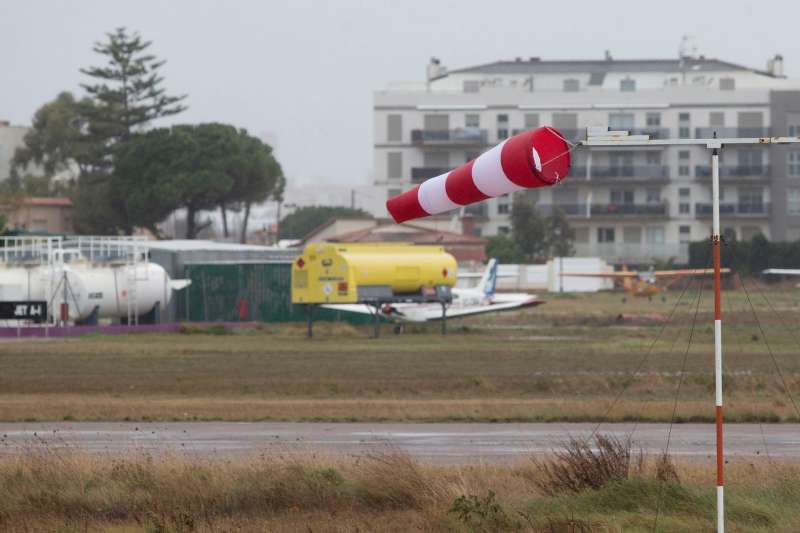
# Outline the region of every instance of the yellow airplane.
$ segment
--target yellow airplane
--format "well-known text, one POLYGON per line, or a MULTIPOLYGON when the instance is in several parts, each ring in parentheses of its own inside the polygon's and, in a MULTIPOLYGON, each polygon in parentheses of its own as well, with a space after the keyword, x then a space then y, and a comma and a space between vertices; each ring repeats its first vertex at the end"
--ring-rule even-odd
MULTIPOLYGON (((687 276, 713 275, 714 269, 681 269, 669 270, 629 271, 624 265, 622 271, 599 273, 562 273, 561 276, 595 277, 609 278, 621 283, 622 287, 630 296, 639 297, 646 297, 652 301, 653 296, 663 293, 666 289, 680 279, 687 276), (659 278, 667 278, 666 283, 659 283, 659 278)), ((729 273, 730 269, 722 268, 720 273, 729 273)), ((666 301, 666 297, 662 296, 662 301, 666 301)))

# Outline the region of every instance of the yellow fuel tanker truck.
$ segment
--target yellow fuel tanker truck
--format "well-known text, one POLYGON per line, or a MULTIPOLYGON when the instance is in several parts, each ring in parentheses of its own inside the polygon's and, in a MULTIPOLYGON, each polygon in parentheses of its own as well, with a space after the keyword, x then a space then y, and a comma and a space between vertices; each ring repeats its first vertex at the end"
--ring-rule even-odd
POLYGON ((457 270, 456 260, 440 246, 420 246, 402 243, 317 243, 307 245, 301 255, 295 259, 292 268, 292 303, 303 304, 323 304, 354 303, 379 300, 385 301, 429 295, 433 296, 446 287, 449 295, 449 289, 455 285, 457 270))

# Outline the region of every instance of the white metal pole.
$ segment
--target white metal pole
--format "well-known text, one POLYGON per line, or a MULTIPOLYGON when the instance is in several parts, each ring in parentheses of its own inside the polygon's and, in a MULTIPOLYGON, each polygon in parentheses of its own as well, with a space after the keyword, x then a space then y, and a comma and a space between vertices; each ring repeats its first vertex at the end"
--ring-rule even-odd
POLYGON ((715 310, 714 333, 715 363, 715 406, 716 440, 717 477, 716 490, 717 512, 717 533, 724 533, 724 481, 723 414, 722 391, 722 355, 720 266, 721 261, 720 208, 719 159, 719 148, 714 148, 712 154, 712 249, 714 272, 714 296, 715 310))

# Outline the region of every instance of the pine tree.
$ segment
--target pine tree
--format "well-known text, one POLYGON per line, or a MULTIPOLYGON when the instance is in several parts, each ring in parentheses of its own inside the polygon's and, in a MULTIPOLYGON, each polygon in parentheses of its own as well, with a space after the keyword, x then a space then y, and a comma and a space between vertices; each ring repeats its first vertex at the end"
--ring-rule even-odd
POLYGON ((105 66, 82 69, 80 71, 97 81, 93 84, 81 84, 87 93, 96 100, 97 105, 93 117, 94 134, 112 142, 127 140, 136 129, 156 119, 177 114, 187 109, 180 103, 186 96, 168 96, 162 86, 163 78, 158 73, 165 62, 146 52, 152 41, 143 41, 138 33, 129 34, 126 28, 122 27, 107 35, 108 41, 96 43, 93 50, 108 59, 105 66))

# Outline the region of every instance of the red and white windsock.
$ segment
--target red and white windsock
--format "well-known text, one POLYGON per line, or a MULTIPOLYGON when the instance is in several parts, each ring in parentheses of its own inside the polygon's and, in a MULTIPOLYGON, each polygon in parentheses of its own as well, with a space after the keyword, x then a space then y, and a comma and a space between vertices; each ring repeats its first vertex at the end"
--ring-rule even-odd
POLYGON ((467 205, 522 189, 550 186, 565 178, 570 168, 570 155, 569 146, 564 137, 554 128, 542 127, 515 135, 469 162, 449 172, 429 179, 414 188, 387 200, 387 209, 397 223, 446 212, 467 205))

